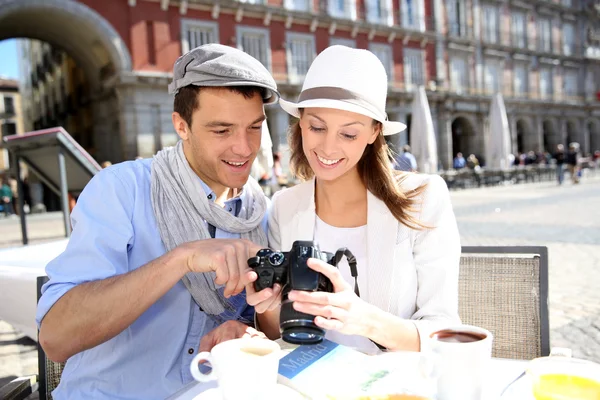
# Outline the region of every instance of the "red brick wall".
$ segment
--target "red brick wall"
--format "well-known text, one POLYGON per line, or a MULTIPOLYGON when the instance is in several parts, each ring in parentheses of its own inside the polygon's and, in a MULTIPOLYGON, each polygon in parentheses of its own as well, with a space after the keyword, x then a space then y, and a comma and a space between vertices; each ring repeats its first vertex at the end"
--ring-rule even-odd
MULTIPOLYGON (((79 0, 94 9, 110 23, 121 36, 129 49, 131 56, 134 70, 170 72, 174 62, 181 53, 181 18, 194 19, 217 22, 219 26, 219 39, 222 44, 236 46, 236 26, 241 25, 268 28, 270 32, 270 39, 272 51, 271 57, 274 76, 286 74, 285 26, 283 21, 272 21, 268 27, 264 26, 262 19, 244 17, 239 24, 235 21, 235 15, 221 12, 217 20, 213 19, 210 12, 197 10, 189 8, 186 15, 180 15, 178 7, 173 4, 167 11, 161 10, 159 2, 149 2, 138 0, 136 6, 130 7, 125 0, 79 0)), ((394 61, 394 77, 396 81, 403 81, 403 47, 402 38, 397 38, 392 45, 394 61)), ((426 47, 426 61, 427 81, 436 76, 435 44, 430 42, 426 47)), ((317 53, 329 46, 330 36, 327 27, 321 27, 314 32, 317 53)), ((367 32, 360 32, 355 39, 357 48, 369 49, 369 42, 367 32)), ((289 31, 311 34, 308 24, 293 23, 289 31)), ((433 16, 432 0, 425 0, 425 9, 428 29, 433 16)), ((350 32, 337 30, 333 36, 337 37, 351 38, 350 32)), ((398 23, 398 11, 400 0, 393 0, 395 22, 398 23)), ((268 5, 279 6, 283 5, 284 0, 268 0, 268 5)), ((387 36, 376 36, 373 41, 387 43, 387 36)), ((419 48, 421 43, 412 41, 406 46, 419 48)), ((357 0, 357 11, 362 10, 364 0, 357 0)), ((314 0, 314 6, 319 7, 319 0, 314 0)))

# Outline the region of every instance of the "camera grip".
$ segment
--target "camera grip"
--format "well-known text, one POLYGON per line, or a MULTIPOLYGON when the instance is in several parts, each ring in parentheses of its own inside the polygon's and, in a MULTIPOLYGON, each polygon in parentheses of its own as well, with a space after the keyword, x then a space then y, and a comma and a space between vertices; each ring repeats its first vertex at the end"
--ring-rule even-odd
POLYGON ((254 269, 257 274, 258 278, 254 283, 255 290, 258 292, 263 290, 267 288, 273 288, 274 285, 275 273, 274 269, 272 268, 255 267, 254 269))

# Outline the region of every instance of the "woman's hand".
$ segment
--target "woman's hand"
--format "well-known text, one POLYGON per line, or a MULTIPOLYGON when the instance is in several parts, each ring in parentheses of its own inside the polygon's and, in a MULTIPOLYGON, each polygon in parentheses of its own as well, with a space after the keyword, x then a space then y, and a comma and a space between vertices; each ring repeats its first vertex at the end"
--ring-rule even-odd
POLYGON ((373 306, 360 299, 354 292, 351 286, 346 282, 337 268, 318 259, 309 259, 307 264, 313 270, 321 273, 332 281, 334 293, 322 292, 291 291, 288 297, 292 300, 294 309, 308 314, 315 315, 315 324, 323 329, 334 330, 350 335, 357 335, 369 337, 372 326, 369 321, 373 306))

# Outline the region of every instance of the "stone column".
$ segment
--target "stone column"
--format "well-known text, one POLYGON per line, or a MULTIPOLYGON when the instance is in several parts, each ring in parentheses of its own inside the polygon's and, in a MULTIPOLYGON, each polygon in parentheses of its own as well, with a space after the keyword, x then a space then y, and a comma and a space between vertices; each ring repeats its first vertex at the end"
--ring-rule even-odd
POLYGON ((287 136, 290 124, 290 120, 289 115, 277 104, 275 105, 267 106, 265 110, 267 117, 267 121, 273 144, 273 151, 280 151, 288 148, 287 136))
POLYGON ((536 136, 538 145, 536 150, 541 152, 545 151, 545 148, 546 144, 544 143, 543 128, 543 124, 541 118, 537 117, 533 119, 533 128, 535 136, 536 136))
POLYGON ((437 113, 438 139, 438 156, 444 169, 448 169, 452 167, 453 156, 452 151, 452 139, 451 116, 449 112, 445 111, 440 108, 437 113))
POLYGON ((124 159, 133 159, 138 156, 138 145, 137 141, 138 137, 138 118, 133 90, 133 89, 122 86, 124 87, 116 87, 116 94, 119 99, 120 109, 120 141, 122 149, 121 153, 124 159))

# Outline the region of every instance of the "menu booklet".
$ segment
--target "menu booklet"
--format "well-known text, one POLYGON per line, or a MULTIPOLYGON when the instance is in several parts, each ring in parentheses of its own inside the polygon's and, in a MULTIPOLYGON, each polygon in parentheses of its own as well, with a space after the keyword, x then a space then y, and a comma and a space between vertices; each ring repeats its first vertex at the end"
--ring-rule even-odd
POLYGON ((390 355, 370 356, 345 346, 324 339, 321 344, 299 346, 281 359, 279 365, 279 382, 289 386, 311 399, 343 400, 392 399, 426 399, 429 397, 417 395, 424 392, 421 382, 419 367, 415 357, 395 357, 390 355))

